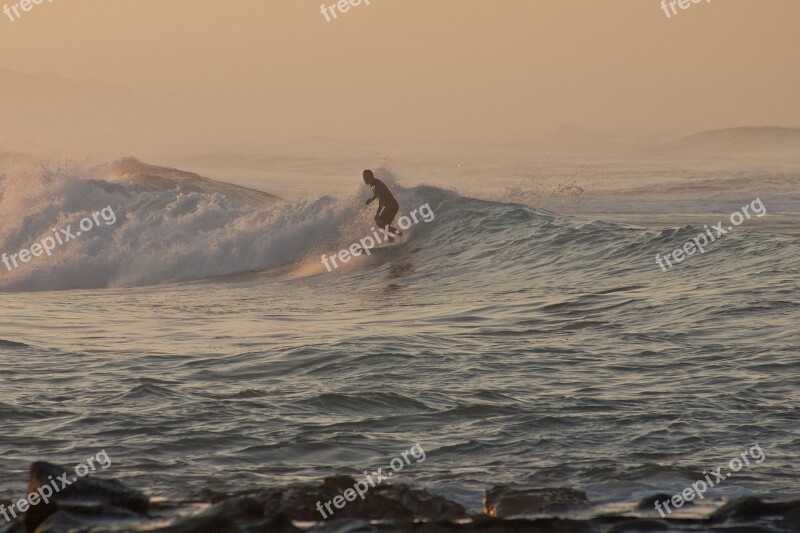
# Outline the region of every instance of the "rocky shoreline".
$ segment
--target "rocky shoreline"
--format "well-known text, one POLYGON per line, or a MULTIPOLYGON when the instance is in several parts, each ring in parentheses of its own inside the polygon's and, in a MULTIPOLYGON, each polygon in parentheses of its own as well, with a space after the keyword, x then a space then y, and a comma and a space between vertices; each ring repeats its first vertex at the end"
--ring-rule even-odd
MULTIPOLYGON (((48 498, 28 507, 9 522, 0 515, 0 533, 96 533, 145 531, 165 533, 212 533, 311 532, 315 533, 468 531, 481 532, 571 532, 575 533, 653 531, 783 531, 800 531, 800 499, 764 500, 752 497, 727 502, 704 518, 662 518, 653 511, 653 501, 669 497, 655 494, 639 502, 639 513, 605 513, 595 510, 584 492, 569 488, 544 488, 513 486, 495 486, 485 492, 483 513, 472 513, 459 504, 423 489, 401 484, 376 485, 362 500, 346 492, 357 482, 350 476, 330 476, 317 483, 306 483, 226 494, 206 490, 195 500, 163 503, 152 501, 146 494, 116 481, 90 476, 75 480, 48 498), (319 511, 320 502, 336 501, 335 512, 323 520, 319 511)), ((68 470, 46 462, 32 464, 27 494, 39 494, 68 470)), ((23 500, 0 502, 4 513, 23 500)))

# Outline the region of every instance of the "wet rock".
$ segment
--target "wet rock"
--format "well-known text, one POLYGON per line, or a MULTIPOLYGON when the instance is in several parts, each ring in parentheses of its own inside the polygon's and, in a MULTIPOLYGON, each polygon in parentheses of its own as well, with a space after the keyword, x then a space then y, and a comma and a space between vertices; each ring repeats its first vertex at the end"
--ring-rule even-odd
POLYGON ((728 526, 723 529, 719 530, 723 533, 776 533, 776 529, 774 527, 757 525, 735 525, 733 526, 728 526))
POLYGON ((196 515, 185 518, 178 519, 171 525, 153 530, 160 533, 242 533, 238 522, 254 521, 263 518, 263 507, 258 501, 247 497, 239 497, 230 499, 213 506, 196 515))
MULTIPOLYGON (((152 533, 262 533, 266 531, 278 533, 296 533, 300 530, 294 526, 288 518, 281 516, 266 517, 263 513, 262 504, 251 498, 239 497, 229 499, 193 515, 170 518, 166 515, 145 517, 128 511, 123 515, 107 513, 110 509, 106 507, 104 513, 92 514, 69 512, 63 509, 51 515, 36 529, 36 533, 89 533, 94 532, 147 530, 152 533)), ((171 511, 180 510, 172 507, 171 511)))
POLYGON ((9 510, 14 505, 14 501, 8 500, 0 499, 0 510, 4 511, 7 517, 7 518, 0 513, 0 533, 17 533, 21 532, 24 533, 24 526, 21 517, 17 516, 15 519, 9 510))
POLYGON ((442 520, 453 521, 468 518, 468 514, 462 506, 443 497, 432 494, 425 490, 410 487, 406 485, 380 485, 375 490, 375 495, 399 503, 411 512, 415 519, 430 520, 442 520))
POLYGON ((531 520, 527 519, 503 519, 482 515, 471 522, 466 524, 449 522, 421 522, 410 524, 394 524, 389 528, 379 530, 395 533, 444 533, 448 532, 459 533, 467 532, 480 533, 499 533, 503 532, 524 533, 589 533, 594 531, 589 521, 554 518, 548 518, 531 520))
MULTIPOLYGON (((264 506, 264 510, 267 515, 283 514, 295 520, 312 521, 332 520, 336 518, 359 517, 364 508, 355 501, 349 502, 340 509, 331 504, 334 498, 341 496, 346 488, 351 488, 356 483, 353 478, 338 476, 334 478, 326 478, 322 484, 295 484, 279 488, 274 488, 261 491, 254 495, 264 506), (327 502, 330 506, 330 511, 324 507, 327 502), (322 512, 317 507, 318 502, 322 512)), ((395 518, 404 520, 413 518, 409 512, 400 505, 392 502, 384 502, 390 504, 382 509, 382 514, 387 518, 395 518)), ((375 499, 367 497, 361 504, 365 504, 375 499)))
POLYGON ((637 505, 637 509, 642 510, 656 510, 655 506, 656 502, 662 502, 667 501, 671 499, 672 495, 665 494, 656 494, 642 498, 637 505))
POLYGON ((331 520, 339 518, 358 518, 370 520, 388 520, 411 521, 415 519, 436 520, 454 520, 468 517, 466 510, 461 506, 442 497, 434 495, 425 490, 401 485, 381 484, 364 491, 363 499, 351 492, 356 483, 355 479, 349 476, 335 476, 324 479, 322 484, 296 484, 284 488, 272 489, 260 492, 255 497, 264 504, 265 513, 269 515, 282 513, 296 520, 314 521, 331 520), (339 503, 342 507, 337 509, 335 502, 339 503), (349 501, 345 499, 348 494, 352 498, 349 501))
POLYGON ((110 530, 115 531, 133 531, 150 526, 153 522, 152 518, 137 512, 95 501, 75 500, 63 500, 58 502, 58 511, 48 516, 35 530, 35 533, 90 533, 96 531, 105 533, 110 530))
POLYGON ((756 497, 744 497, 729 502, 713 512, 709 518, 713 522, 719 522, 733 519, 739 521, 754 521, 759 518, 770 515, 782 515, 792 507, 792 502, 779 502, 767 503, 756 497))
MULTIPOLYGON (((487 513, 470 517, 462 506, 422 489, 400 484, 385 483, 363 488, 363 499, 352 492, 359 481, 349 476, 332 476, 320 483, 298 484, 266 490, 241 492, 236 497, 205 490, 202 498, 215 503, 208 507, 195 501, 151 505, 145 495, 118 482, 89 477, 73 481, 53 493, 49 503, 42 502, 29 509, 25 517, 0 526, 0 533, 106 533, 110 531, 147 531, 154 533, 300 533, 291 520, 318 522, 308 533, 394 533, 487 532, 577 533, 723 530, 727 532, 800 531, 800 501, 764 501, 753 497, 732 501, 716 510, 708 519, 643 518, 611 513, 580 520, 550 516, 510 519, 505 517, 525 514, 581 510, 590 505, 584 492, 566 488, 534 488, 519 486, 497 486, 486 492, 483 504, 487 513), (323 517, 318 510, 327 504, 332 510, 323 517), (336 509, 334 499, 343 506, 336 509)), ((35 491, 61 476, 65 470, 48 463, 33 463, 29 491, 35 491)), ((639 509, 653 510, 655 502, 670 500, 668 494, 655 494, 639 501, 639 509)))
POLYGON ((216 491, 212 489, 207 488, 200 491, 200 500, 207 503, 216 504, 231 498, 231 495, 227 493, 216 491))
POLYGON ((352 476, 346 475, 336 475, 334 476, 330 476, 323 479, 323 485, 327 487, 331 487, 338 490, 342 492, 347 489, 353 487, 356 481, 352 476))
POLYGON ((69 512, 94 515, 101 514, 111 514, 118 517, 127 514, 145 514, 149 506, 149 498, 141 492, 130 488, 115 480, 107 480, 89 476, 78 479, 71 470, 45 462, 36 462, 31 465, 27 494, 38 492, 46 496, 49 492, 48 503, 43 500, 28 509, 25 515, 25 525, 28 531, 33 531, 52 515, 62 510, 69 512))
POLYGON ((512 486, 496 486, 486 492, 484 498, 484 511, 489 515, 501 518, 525 514, 555 511, 572 507, 588 505, 588 499, 584 492, 569 488, 523 488, 512 486))
POLYGON ((275 516, 263 517, 256 520, 252 520, 239 524, 241 533, 300 533, 302 530, 294 526, 291 520, 284 515, 277 515, 275 516))
MULTIPOLYGON (((20 517, 9 522, 5 522, 5 518, 0 519, 5 523, 0 524, 0 533, 25 533, 25 528, 24 523, 21 517, 20 517)), ((8 507, 9 504, 5 506, 8 507)))
POLYGON ((260 502, 250 497, 237 497, 225 501, 213 506, 198 514, 190 517, 177 519, 174 523, 162 528, 148 530, 154 533, 261 533, 268 531, 274 533, 293 533, 302 531, 293 525, 291 519, 283 515, 265 516, 260 502))
POLYGON ((796 504, 787 511, 784 515, 781 521, 781 527, 782 527, 790 531, 800 532, 800 502, 796 502, 796 504))
POLYGON ((346 519, 338 519, 323 523, 310 529, 305 533, 379 533, 380 530, 373 526, 369 521, 360 519, 346 519))
POLYGON ((100 514, 94 515, 78 514, 62 510, 60 510, 48 516, 35 530, 26 530, 38 533, 89 533, 93 531, 106 531, 110 530, 120 531, 124 530, 131 531, 135 530, 146 523, 146 519, 140 518, 131 519, 127 517, 112 515, 104 515, 100 514))
POLYGON ((641 533, 653 531, 663 531, 674 530, 666 520, 652 520, 638 519, 616 524, 609 531, 609 533, 625 533, 629 532, 634 533, 641 533))
POLYGON ((710 518, 713 521, 721 521, 732 518, 736 518, 753 519, 764 514, 764 504, 760 499, 753 497, 746 497, 729 502, 713 512, 710 518))

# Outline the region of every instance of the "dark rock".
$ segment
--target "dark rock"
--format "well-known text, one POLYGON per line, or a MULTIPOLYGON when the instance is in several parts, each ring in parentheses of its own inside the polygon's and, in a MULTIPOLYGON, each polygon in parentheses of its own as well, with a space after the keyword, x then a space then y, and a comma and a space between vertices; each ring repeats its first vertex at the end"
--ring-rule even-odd
POLYGON ((125 517, 96 514, 92 515, 80 514, 60 510, 48 516, 35 530, 26 530, 38 533, 62 533, 89 532, 97 530, 106 531, 110 529, 117 531, 127 530, 132 531, 147 523, 147 519, 142 517, 134 519, 125 517))
POLYGON ((671 495, 660 493, 662 494, 656 494, 642 498, 637 505, 637 509, 642 510, 651 510, 656 511, 655 504, 657 501, 662 502, 670 500, 672 496, 671 495))
POLYGON ((323 479, 323 484, 297 484, 286 487, 261 491, 254 496, 264 504, 264 510, 267 515, 282 513, 295 520, 313 521, 332 520, 339 518, 358 518, 370 520, 386 520, 411 521, 415 519, 436 520, 452 520, 469 517, 466 510, 461 506, 442 497, 434 495, 423 489, 414 488, 403 485, 378 485, 367 490, 363 500, 356 495, 354 501, 345 501, 342 508, 338 509, 331 502, 329 513, 325 505, 342 495, 356 484, 356 480, 349 476, 336 476, 323 479), (319 513, 318 502, 326 515, 319 513))
POLYGON ((200 500, 207 503, 216 504, 231 498, 231 495, 226 493, 216 491, 212 489, 203 489, 200 493, 200 500))
POLYGON ((632 520, 614 525, 609 531, 609 533, 616 533, 631 532, 640 533, 654 531, 661 531, 674 530, 666 520, 649 520, 641 519, 639 520, 632 520))
POLYGON ((249 520, 238 525, 242 533, 301 533, 302 530, 294 526, 291 520, 284 515, 274 515, 276 516, 263 517, 256 520, 249 520))
POLYGON ((764 516, 776 514, 783 514, 787 509, 787 503, 766 503, 755 497, 744 497, 729 502, 713 512, 709 518, 713 522, 718 522, 732 519, 748 521, 754 521, 759 518, 764 516))
POLYGON ((263 516, 263 508, 259 502, 252 498, 246 497, 240 497, 227 500, 205 510, 197 516, 222 516, 234 519, 238 518, 257 517, 263 516))
POLYGON ((768 526, 761 526, 757 524, 746 524, 748 525, 734 526, 728 526, 722 530, 725 533, 775 533, 775 528, 768 526))
POLYGON ((793 531, 800 532, 800 502, 799 502, 787 511, 784 515, 781 522, 781 526, 789 531, 793 531))
MULTIPOLYGON (((336 496, 340 495, 341 491, 333 484, 328 483, 329 477, 321 484, 295 484, 284 487, 263 490, 254 495, 262 504, 266 515, 284 514, 295 520, 312 521, 320 521, 325 519, 317 509, 317 502, 323 503, 330 501, 336 496)), ((342 510, 333 509, 341 516, 346 516, 347 506, 342 510)), ((351 478, 353 485, 355 480, 351 478)))
POLYGON ((337 519, 323 523, 307 531, 306 533, 378 533, 380 530, 371 525, 369 521, 360 519, 346 519, 337 519))
MULTIPOLYGON (((0 527, 0 533, 25 533, 25 528, 24 523, 21 517, 2 524, 0 527)), ((0 519, 0 520, 5 521, 5 518, 0 519)), ((8 505, 5 506, 8 507, 8 505)))
POLYGON ((734 522, 733 526, 726 524, 726 532, 736 527, 738 522, 743 527, 752 527, 755 532, 757 527, 762 528, 753 522, 768 520, 772 523, 776 517, 782 517, 778 523, 784 530, 793 531, 800 531, 800 500, 765 502, 755 497, 746 497, 729 502, 718 509, 709 517, 709 523, 734 522))
POLYGON ((523 488, 512 486, 496 486, 486 492, 484 498, 484 511, 489 515, 501 518, 531 513, 549 512, 577 506, 583 506, 588 504, 588 499, 584 492, 568 488, 523 488))
POLYGON ((108 480, 92 477, 77 478, 71 470, 45 462, 36 462, 31 465, 29 482, 27 493, 31 494, 40 490, 47 491, 48 487, 52 492, 48 504, 43 501, 27 510, 25 517, 25 524, 28 531, 33 531, 51 515, 67 507, 72 511, 76 510, 93 514, 111 512, 115 509, 121 509, 117 513, 127 511, 142 514, 148 512, 149 498, 141 492, 130 488, 115 480, 108 480), (61 487, 65 475, 69 485, 61 487))
MULTIPOLYGON (((216 503, 207 508, 195 500, 150 505, 147 496, 118 482, 88 477, 75 480, 68 476, 71 483, 51 495, 49 504, 42 502, 30 508, 25 516, 0 527, 0 533, 83 533, 115 531, 149 531, 155 533, 302 533, 291 520, 320 522, 306 533, 402 533, 479 532, 586 533, 602 531, 610 533, 680 530, 690 531, 711 530, 734 532, 800 531, 800 501, 763 501, 755 496, 736 500, 719 508, 707 519, 644 518, 613 513, 596 515, 586 519, 571 519, 552 516, 506 519, 511 516, 562 511, 585 510, 590 504, 584 492, 566 488, 533 488, 521 486, 497 486, 485 492, 484 507, 487 513, 470 517, 462 506, 422 489, 389 483, 366 487, 364 482, 342 475, 325 478, 321 483, 299 484, 266 490, 241 492, 235 497, 211 491, 203 491, 202 499, 216 503), (323 506, 331 501, 332 511, 324 518, 318 510, 318 503, 323 506), (364 500, 357 496, 353 489, 357 483, 362 484, 364 500), (337 509, 333 503, 334 497, 344 507, 337 509)), ((33 463, 29 493, 48 485, 67 471, 49 463, 33 463)), ((638 504, 639 509, 654 510, 654 502, 670 500, 669 494, 656 494, 642 499, 638 504)))
MULTIPOLYGON (((251 498, 235 497, 190 516, 169 517, 187 511, 187 503, 179 504, 171 504, 163 503, 151 506, 151 510, 160 515, 144 517, 138 514, 136 520, 108 514, 94 515, 78 514, 61 511, 52 515, 37 529, 36 533, 51 533, 74 532, 88 533, 95 531, 126 531, 143 530, 161 533, 301 533, 287 517, 280 515, 267 517, 263 515, 261 503, 251 498)), ((196 506, 192 504, 188 509, 196 506)))
POLYGON ((239 522, 256 521, 264 518, 262 505, 254 499, 246 497, 239 497, 230 499, 213 506, 194 516, 178 519, 171 525, 150 531, 162 533, 243 533, 239 522))
POLYGON ((469 516, 465 509, 460 505, 440 496, 432 494, 425 490, 414 488, 404 485, 380 485, 374 489, 375 495, 381 497, 398 502, 411 512, 415 519, 430 520, 446 520, 451 521, 465 519, 469 516))
POLYGON ((59 510, 74 514, 91 515, 118 518, 116 519, 124 518, 141 519, 144 515, 124 508, 114 506, 103 502, 86 500, 61 500, 58 504, 59 510))
POLYGON ((410 524, 394 525, 389 529, 380 529, 383 531, 417 533, 473 532, 500 533, 510 532, 517 533, 589 533, 593 531, 589 522, 582 520, 578 520, 554 518, 547 518, 531 520, 527 519, 502 519, 484 515, 467 524, 449 522, 426 522, 410 524))
POLYGON ((347 489, 353 487, 356 481, 352 476, 346 475, 337 475, 335 476, 330 476, 323 479, 323 486, 327 487, 331 487, 338 490, 342 492, 347 489))

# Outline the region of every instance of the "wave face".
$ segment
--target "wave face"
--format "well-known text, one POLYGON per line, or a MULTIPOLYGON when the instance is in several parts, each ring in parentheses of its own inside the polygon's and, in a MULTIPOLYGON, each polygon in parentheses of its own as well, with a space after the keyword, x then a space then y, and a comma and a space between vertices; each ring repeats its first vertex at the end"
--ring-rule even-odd
POLYGON ((4 267, 0 281, 0 291, 27 291, 130 286, 179 282, 267 269, 290 264, 324 242, 332 242, 366 214, 355 197, 343 200, 324 197, 291 203, 283 202, 273 195, 205 179, 197 175, 126 160, 86 171, 60 167, 43 170, 24 161, 18 164, 5 160, 5 176, 0 183, 0 216, 7 222, 0 230, 0 249, 10 255, 69 227, 76 233, 81 219, 110 206, 116 219, 112 225, 103 219, 91 230, 55 248, 51 256, 36 257, 10 272, 4 267))

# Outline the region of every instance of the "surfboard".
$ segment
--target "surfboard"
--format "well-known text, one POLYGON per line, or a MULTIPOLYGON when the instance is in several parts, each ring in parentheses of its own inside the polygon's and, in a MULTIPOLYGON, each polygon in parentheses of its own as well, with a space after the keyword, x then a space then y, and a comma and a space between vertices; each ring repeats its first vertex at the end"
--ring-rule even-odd
POLYGON ((405 234, 401 235, 403 236, 395 237, 393 243, 388 242, 384 242, 378 246, 377 246, 372 249, 373 251, 378 250, 385 250, 393 248, 398 246, 404 243, 406 239, 405 238, 405 234))

